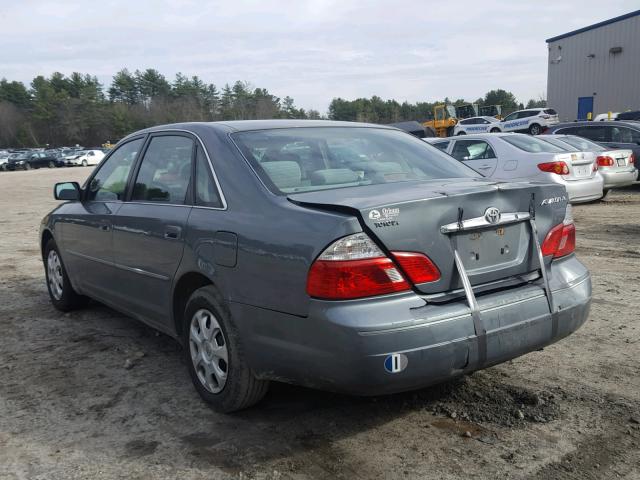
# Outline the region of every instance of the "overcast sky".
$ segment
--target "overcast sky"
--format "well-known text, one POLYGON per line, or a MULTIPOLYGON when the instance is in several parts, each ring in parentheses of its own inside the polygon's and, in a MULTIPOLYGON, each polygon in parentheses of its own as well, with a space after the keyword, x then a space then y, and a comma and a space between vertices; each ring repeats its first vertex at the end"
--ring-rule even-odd
POLYGON ((484 1, 328 0, 255 1, 165 0, 104 0, 100 1, 0 0, 0 77, 29 83, 34 76, 58 71, 68 74, 74 71, 95 74, 107 87, 113 74, 122 68, 137 69, 156 68, 171 80, 177 71, 221 86, 239 79, 264 88, 279 96, 291 95, 299 107, 316 109, 324 113, 332 97, 354 98, 374 95, 412 102, 445 98, 474 100, 492 88, 504 88, 513 92, 520 101, 545 95, 547 66, 545 39, 638 9, 638 0, 484 1))

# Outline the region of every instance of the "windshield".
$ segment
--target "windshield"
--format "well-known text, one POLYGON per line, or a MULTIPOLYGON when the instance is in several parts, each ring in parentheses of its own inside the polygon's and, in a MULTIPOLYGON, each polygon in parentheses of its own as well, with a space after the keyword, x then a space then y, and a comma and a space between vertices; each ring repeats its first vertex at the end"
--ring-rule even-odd
POLYGON ((466 177, 477 178, 478 174, 432 146, 406 133, 388 129, 348 127, 320 127, 316 128, 296 128, 252 131, 233 134, 233 139, 259 176, 271 191, 278 194, 313 191, 336 188, 408 181, 466 177))
POLYGON ((506 135, 499 138, 519 149, 530 153, 562 153, 566 150, 528 135, 518 134, 506 135))
POLYGON ((596 143, 581 137, 575 136, 567 136, 562 138, 562 141, 577 148, 581 151, 600 152, 607 150, 600 145, 596 143))

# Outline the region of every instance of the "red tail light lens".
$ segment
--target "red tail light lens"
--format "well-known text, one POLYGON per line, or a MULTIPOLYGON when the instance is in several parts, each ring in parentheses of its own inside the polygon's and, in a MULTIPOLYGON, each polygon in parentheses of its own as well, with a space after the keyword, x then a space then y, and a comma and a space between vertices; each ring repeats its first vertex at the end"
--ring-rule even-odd
POLYGON ((541 171, 561 175, 569 175, 569 170, 568 165, 563 161, 557 161, 555 162, 547 162, 539 164, 538 163, 538 167, 541 171))
POLYGON ((614 164, 614 159, 608 156, 598 156, 597 159, 597 163, 599 167, 606 167, 613 166, 614 164))
POLYGON ((635 154, 632 153, 629 158, 628 161, 629 165, 631 165, 635 163, 635 154))
POLYGON ((394 258, 404 272, 414 284, 438 281, 441 277, 440 272, 436 265, 424 254, 413 252, 392 252, 394 258))
POLYGON ((387 257, 356 260, 333 261, 329 260, 316 260, 309 271, 307 282, 307 292, 310 296, 323 299, 338 300, 352 299, 392 293, 411 289, 410 285, 399 272, 393 262, 387 257))
POLYGON ((574 252, 575 248, 576 237, 575 226, 572 224, 563 224, 558 225, 549 231, 541 247, 542 252, 545 257, 551 255, 555 258, 560 258, 574 252))

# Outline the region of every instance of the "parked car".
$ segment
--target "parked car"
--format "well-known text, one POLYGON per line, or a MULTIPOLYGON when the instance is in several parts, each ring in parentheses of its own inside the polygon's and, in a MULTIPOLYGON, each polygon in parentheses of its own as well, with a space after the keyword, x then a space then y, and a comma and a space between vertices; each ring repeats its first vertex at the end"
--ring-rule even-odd
POLYGON ((473 117, 459 121, 453 129, 453 136, 467 134, 492 132, 497 132, 501 131, 498 125, 500 121, 497 118, 489 116, 481 116, 477 117, 473 117))
POLYGON ((65 156, 65 161, 66 165, 71 166, 85 166, 96 165, 104 158, 105 154, 100 150, 80 150, 71 155, 65 156))
POLYGON ((7 170, 7 165, 10 155, 11 154, 7 151, 1 151, 0 154, 0 170, 4 171, 7 170))
POLYGON ((539 181, 556 183, 565 186, 571 203, 589 202, 603 197, 603 178, 597 171, 594 153, 570 152, 528 135, 508 133, 468 135, 463 138, 453 137, 449 139, 422 139, 427 141, 487 177, 495 179, 513 181, 539 181))
POLYGON ((635 157, 632 151, 623 149, 615 150, 608 149, 596 143, 584 138, 570 135, 546 135, 538 137, 570 152, 578 150, 582 152, 591 152, 595 154, 599 172, 603 178, 603 196, 607 195, 610 189, 624 187, 632 185, 637 178, 638 174, 635 164, 635 157))
POLYGON ((12 170, 21 169, 28 170, 33 168, 37 169, 43 167, 53 168, 57 167, 64 166, 64 161, 56 156, 39 151, 33 152, 26 152, 18 154, 8 160, 7 167, 8 170, 12 170))
POLYGON ((636 159, 640 158, 640 123, 632 121, 625 121, 618 120, 614 121, 590 122, 586 121, 561 123, 554 126, 544 133, 551 134, 559 134, 574 135, 586 138, 610 149, 628 149, 632 150, 636 159))
POLYGON ((596 117, 592 120, 597 121, 608 121, 615 120, 619 114, 619 112, 611 112, 611 116, 607 111, 607 113, 603 113, 596 115, 596 117))
POLYGON ((616 119, 622 121, 636 121, 640 120, 640 110, 635 110, 637 111, 628 111, 622 112, 617 115, 616 119))
POLYGON ((532 135, 538 135, 550 127, 558 123, 558 115, 556 110, 552 108, 533 108, 531 109, 521 110, 511 113, 502 120, 493 128, 497 128, 502 132, 517 132, 528 133, 532 135))
POLYGON ((55 198, 66 201, 43 218, 40 237, 47 284, 53 306, 65 311, 82 305, 85 294, 181 340, 190 377, 202 398, 221 411, 235 411, 261 400, 270 379, 362 395, 406 391, 499 363, 552 343, 575 331, 587 319, 591 298, 590 274, 574 255, 575 233, 564 187, 558 184, 500 183, 487 179, 422 141, 394 128, 348 122, 268 120, 157 126, 129 135, 116 146, 82 186, 72 182, 55 185, 55 198), (338 160, 331 149, 346 146, 358 153, 338 160))

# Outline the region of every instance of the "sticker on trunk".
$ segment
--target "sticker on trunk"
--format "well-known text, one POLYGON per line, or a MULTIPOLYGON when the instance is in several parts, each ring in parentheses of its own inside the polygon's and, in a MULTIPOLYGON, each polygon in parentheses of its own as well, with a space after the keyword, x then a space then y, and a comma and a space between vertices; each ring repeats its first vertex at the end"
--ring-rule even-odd
POLYGON ((369 219, 374 220, 374 225, 376 228, 394 226, 399 226, 397 219, 401 210, 397 207, 386 207, 381 209, 376 209, 370 210, 368 215, 369 219))

